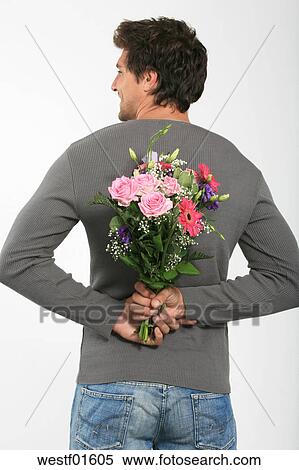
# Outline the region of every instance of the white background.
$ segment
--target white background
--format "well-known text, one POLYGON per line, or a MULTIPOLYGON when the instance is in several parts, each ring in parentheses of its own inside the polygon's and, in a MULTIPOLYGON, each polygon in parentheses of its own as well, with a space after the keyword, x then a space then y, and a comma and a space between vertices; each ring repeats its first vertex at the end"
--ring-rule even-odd
MULTIPOLYGON (((114 0, 105 7, 103 2, 94 0, 0 1, 1 100, 1 175, 0 187, 1 221, 0 242, 2 246, 15 217, 31 196, 54 160, 73 142, 98 129, 118 122, 119 98, 110 88, 116 73, 115 64, 121 52, 112 43, 113 32, 123 19, 137 20, 151 17, 166 16, 184 20, 196 29, 198 37, 208 49, 208 75, 203 96, 189 110, 189 122, 208 128, 232 141, 242 153, 262 170, 277 205, 298 240, 297 198, 298 102, 298 55, 296 49, 298 41, 298 4, 294 1, 236 1, 180 1, 171 0, 143 2, 114 0)), ((67 449, 70 412, 78 367, 82 326, 70 321, 59 324, 47 319, 40 324, 38 306, 5 286, 1 283, 1 328, 0 332, 1 384, 0 414, 1 418, 0 449, 67 449)), ((299 329, 298 308, 261 318, 259 327, 253 326, 250 319, 229 323, 232 392, 231 397, 238 428, 238 449, 299 449, 298 405, 299 385, 298 357, 299 353, 299 329)), ((89 250, 83 225, 79 222, 55 252, 56 263, 84 285, 89 285, 89 250)), ((228 278, 248 274, 247 263, 238 245, 231 259, 228 278)))

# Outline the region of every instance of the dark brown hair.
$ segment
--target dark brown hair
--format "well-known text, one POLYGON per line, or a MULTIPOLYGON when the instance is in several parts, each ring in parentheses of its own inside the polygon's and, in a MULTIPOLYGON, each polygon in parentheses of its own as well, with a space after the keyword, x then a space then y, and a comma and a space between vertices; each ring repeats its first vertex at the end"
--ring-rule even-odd
POLYGON ((135 75, 138 84, 146 71, 156 71, 158 75, 158 82, 156 88, 150 92, 154 97, 155 104, 160 105, 174 104, 181 113, 186 112, 189 108, 191 103, 196 102, 202 95, 207 74, 207 51, 203 44, 196 38, 196 30, 181 20, 161 16, 159 17, 136 21, 124 19, 114 32, 113 41, 116 46, 127 51, 127 69, 135 75))

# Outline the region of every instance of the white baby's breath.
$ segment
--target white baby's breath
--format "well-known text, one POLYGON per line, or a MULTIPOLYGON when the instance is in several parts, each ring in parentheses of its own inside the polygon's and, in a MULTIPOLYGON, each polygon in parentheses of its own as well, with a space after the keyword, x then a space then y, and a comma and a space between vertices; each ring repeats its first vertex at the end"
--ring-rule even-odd
POLYGON ((122 255, 125 255, 131 252, 131 250, 128 244, 123 243, 115 230, 109 230, 108 235, 110 239, 110 243, 107 244, 105 251, 110 253, 112 257, 115 261, 122 255))
POLYGON ((172 165, 177 166, 175 167, 180 166, 181 166, 188 163, 189 162, 179 159, 175 159, 172 163, 172 165))

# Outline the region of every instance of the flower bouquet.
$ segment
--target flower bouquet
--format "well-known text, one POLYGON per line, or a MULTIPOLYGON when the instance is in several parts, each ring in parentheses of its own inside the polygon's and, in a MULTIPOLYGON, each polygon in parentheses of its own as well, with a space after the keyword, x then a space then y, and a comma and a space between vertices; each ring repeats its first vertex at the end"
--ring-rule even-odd
MULTIPOLYGON (((138 278, 156 294, 162 289, 172 285, 180 275, 197 275, 201 272, 191 261, 212 258, 199 251, 190 251, 191 246, 198 244, 194 239, 204 232, 214 232, 224 240, 224 236, 215 229, 207 215, 207 211, 218 209, 219 203, 229 199, 229 194, 218 195, 218 187, 220 183, 216 181, 208 166, 203 163, 198 165, 199 171, 181 167, 188 162, 178 159, 179 147, 171 153, 158 155, 152 149, 155 142, 170 130, 170 123, 151 137, 145 157, 139 161, 134 150, 129 147, 129 156, 137 164, 130 177, 124 176, 116 178, 108 188, 110 198, 99 192, 87 204, 102 204, 116 211, 109 224, 109 242, 106 248, 115 261, 119 260, 138 272, 138 278)), ((151 319, 143 320, 137 330, 140 339, 146 342, 154 327, 151 319)))

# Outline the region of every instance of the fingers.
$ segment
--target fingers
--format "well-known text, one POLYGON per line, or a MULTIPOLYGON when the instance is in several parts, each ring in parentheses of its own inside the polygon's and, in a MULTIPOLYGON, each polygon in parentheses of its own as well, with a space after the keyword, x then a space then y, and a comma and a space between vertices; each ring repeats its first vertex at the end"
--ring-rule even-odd
POLYGON ((160 327, 155 327, 154 329, 154 333, 156 341, 156 345, 161 345, 163 341, 164 336, 163 335, 163 334, 159 328, 160 327))
POLYGON ((147 319, 155 313, 157 313, 157 309, 150 309, 151 303, 151 297, 155 297, 155 293, 146 287, 141 281, 137 281, 134 286, 136 290, 131 297, 132 300, 130 304, 130 319, 134 321, 142 321, 147 319))
POLYGON ((149 307, 151 304, 151 299, 147 297, 145 297, 139 293, 138 292, 134 292, 132 295, 132 297, 133 303, 138 304, 149 307))
POLYGON ((137 281, 134 286, 134 287, 138 293, 142 295, 143 297, 152 298, 156 295, 155 294, 152 290, 147 287, 146 287, 144 283, 140 281, 137 281))
MULTIPOLYGON (((170 333, 166 331, 170 329, 169 328, 167 324, 162 325, 162 320, 158 318, 157 319, 156 323, 155 321, 154 334, 154 338, 148 337, 147 341, 145 342, 138 338, 138 342, 142 343, 144 345, 152 347, 153 346, 157 346, 162 345, 165 334, 170 333)), ((191 326, 197 323, 197 320, 178 319, 177 321, 175 329, 179 328, 180 324, 185 326, 187 325, 191 326)))
POLYGON ((146 342, 145 342, 141 340, 140 341, 143 345, 152 346, 158 346, 162 344, 163 342, 164 335, 163 334, 159 328, 160 327, 155 327, 154 330, 154 338, 151 338, 149 337, 146 342))
POLYGON ((153 315, 157 313, 157 309, 150 309, 149 307, 143 306, 139 304, 131 303, 129 307, 129 317, 134 321, 142 321, 148 319, 153 315))
POLYGON ((161 319, 160 315, 156 315, 152 317, 152 319, 156 326, 159 327, 160 330, 163 334, 164 335, 168 334, 170 332, 170 328, 166 322, 161 319))
POLYGON ((151 301, 151 306, 154 308, 159 308, 166 300, 171 294, 171 288, 163 288, 151 301))
POLYGON ((178 330, 180 326, 193 326, 197 324, 197 320, 183 318, 179 318, 177 317, 176 319, 170 316, 165 312, 161 312, 159 315, 155 315, 152 317, 152 321, 158 326, 164 335, 169 333, 169 330, 174 331, 178 330))
POLYGON ((169 315, 164 311, 158 313, 158 309, 151 309, 148 307, 144 307, 138 304, 131 303, 129 309, 129 317, 131 321, 135 322, 139 322, 151 318, 154 323, 162 330, 163 334, 168 334, 170 330, 174 331, 178 330, 180 326, 192 326, 197 324, 197 320, 187 319, 178 314, 175 318, 169 315))
POLYGON ((156 325, 160 327, 161 324, 161 326, 166 325, 171 330, 176 330, 178 329, 180 325, 177 323, 176 319, 167 314, 167 312, 163 311, 157 315, 153 316, 153 320, 156 325))
POLYGON ((179 288, 178 288, 174 286, 170 286, 163 289, 151 300, 151 304, 153 308, 159 308, 160 304, 165 304, 169 307, 174 308, 179 308, 184 307, 184 303, 182 294, 179 288))
POLYGON ((177 321, 180 325, 185 326, 192 326, 197 324, 197 320, 186 319, 184 318, 179 318, 177 321))

